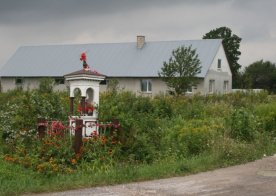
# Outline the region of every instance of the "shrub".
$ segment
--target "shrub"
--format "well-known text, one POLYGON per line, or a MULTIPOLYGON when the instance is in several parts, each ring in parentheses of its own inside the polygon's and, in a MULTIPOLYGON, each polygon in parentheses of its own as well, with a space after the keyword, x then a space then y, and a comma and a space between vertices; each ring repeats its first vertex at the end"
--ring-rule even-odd
POLYGON ((216 137, 224 131, 220 130, 223 129, 222 122, 209 120, 204 120, 196 119, 188 121, 184 120, 185 119, 178 118, 172 125, 167 127, 162 145, 166 146, 169 150, 171 149, 176 152, 178 157, 184 157, 197 155, 209 150, 213 145, 216 139, 216 137))
POLYGON ((214 146, 215 152, 219 154, 219 158, 221 162, 221 164, 230 165, 228 164, 232 165, 238 163, 243 163, 249 160, 253 160, 260 156, 256 151, 253 144, 251 144, 234 140, 230 138, 224 137, 225 138, 221 138, 221 140, 216 143, 216 146, 214 146))
POLYGON ((258 106, 255 108, 256 114, 259 117, 262 124, 262 126, 263 130, 275 137, 276 137, 276 103, 272 103, 268 104, 262 104, 258 106))
POLYGON ((255 116, 248 110, 244 108, 239 108, 241 109, 235 109, 231 115, 230 118, 227 118, 227 123, 229 127, 229 134, 231 138, 236 139, 241 141, 245 141, 249 142, 253 140, 255 137, 257 129, 257 120, 255 116))
POLYGON ((42 78, 43 79, 40 79, 38 91, 39 89, 39 92, 44 93, 52 93, 53 91, 54 86, 55 82, 54 79, 50 78, 42 78))

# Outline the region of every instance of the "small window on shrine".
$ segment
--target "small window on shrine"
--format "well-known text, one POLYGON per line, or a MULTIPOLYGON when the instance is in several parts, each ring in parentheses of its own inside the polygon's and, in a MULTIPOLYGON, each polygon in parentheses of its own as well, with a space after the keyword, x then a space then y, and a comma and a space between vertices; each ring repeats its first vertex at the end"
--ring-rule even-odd
POLYGON ((56 77, 55 82, 56 85, 63 84, 65 83, 63 78, 57 78, 56 77))
POLYGON ((23 83, 23 79, 21 78, 16 78, 15 80, 15 84, 18 85, 22 85, 23 83))
POLYGON ((104 80, 100 82, 100 85, 107 85, 107 81, 105 80, 104 80))

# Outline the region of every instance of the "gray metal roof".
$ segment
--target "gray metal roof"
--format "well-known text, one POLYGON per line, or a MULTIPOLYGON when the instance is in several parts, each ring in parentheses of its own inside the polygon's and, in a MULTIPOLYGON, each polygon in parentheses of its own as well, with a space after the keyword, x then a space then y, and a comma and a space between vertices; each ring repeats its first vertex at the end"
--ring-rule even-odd
POLYGON ((53 45, 29 46, 21 46, 3 67, 0 71, 0 76, 5 77, 34 77, 53 76, 60 77, 66 74, 73 72, 82 68, 82 63, 79 59, 82 52, 86 51, 87 55, 87 62, 92 69, 96 70, 100 73, 110 77, 156 77, 162 66, 164 61, 168 61, 171 56, 173 50, 181 46, 190 46, 197 51, 201 62, 202 70, 198 77, 204 77, 206 74, 221 44, 222 40, 220 39, 206 39, 202 40, 174 41, 166 41, 146 42, 143 48, 141 49, 136 48, 136 42, 126 43, 110 43, 88 44, 53 45))

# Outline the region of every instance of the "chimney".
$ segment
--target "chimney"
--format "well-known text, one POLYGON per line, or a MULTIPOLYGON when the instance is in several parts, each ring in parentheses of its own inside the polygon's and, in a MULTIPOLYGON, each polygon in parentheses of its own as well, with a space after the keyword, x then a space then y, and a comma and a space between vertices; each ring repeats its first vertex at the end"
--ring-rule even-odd
POLYGON ((143 47, 145 43, 145 36, 139 35, 137 37, 137 48, 139 49, 143 48, 143 47))

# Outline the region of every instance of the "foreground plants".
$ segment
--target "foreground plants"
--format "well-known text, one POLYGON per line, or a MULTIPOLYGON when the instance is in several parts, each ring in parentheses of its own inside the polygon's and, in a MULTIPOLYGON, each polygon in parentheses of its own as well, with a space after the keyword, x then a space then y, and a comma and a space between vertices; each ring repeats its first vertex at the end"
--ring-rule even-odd
POLYGON ((76 154, 71 146, 74 138, 70 137, 65 126, 55 123, 56 130, 42 139, 38 138, 36 128, 36 119, 45 114, 48 118, 64 120, 60 116, 66 116, 63 112, 67 108, 68 99, 65 93, 45 92, 30 91, 0 94, 1 110, 0 118, 1 148, 1 154, 0 179, 7 195, 25 192, 46 191, 125 182, 188 174, 245 162, 275 153, 276 149, 276 99, 264 93, 239 93, 224 95, 181 97, 159 96, 154 98, 138 97, 128 92, 107 92, 102 94, 99 112, 100 121, 105 122, 117 118, 122 126, 112 135, 105 127, 98 136, 95 132, 90 139, 83 139, 83 145, 80 152, 76 154), (21 176, 18 180, 12 177, 15 173, 10 169, 14 167, 21 176), (40 103, 41 111, 32 104, 36 100, 45 100, 40 103), (51 96, 55 97, 56 101, 49 101, 51 96), (32 175, 31 179, 27 178, 27 174, 32 175), (22 110, 28 115, 28 120, 22 110), (26 184, 18 182, 23 180, 26 184), (25 100, 21 104, 20 100, 25 100))

